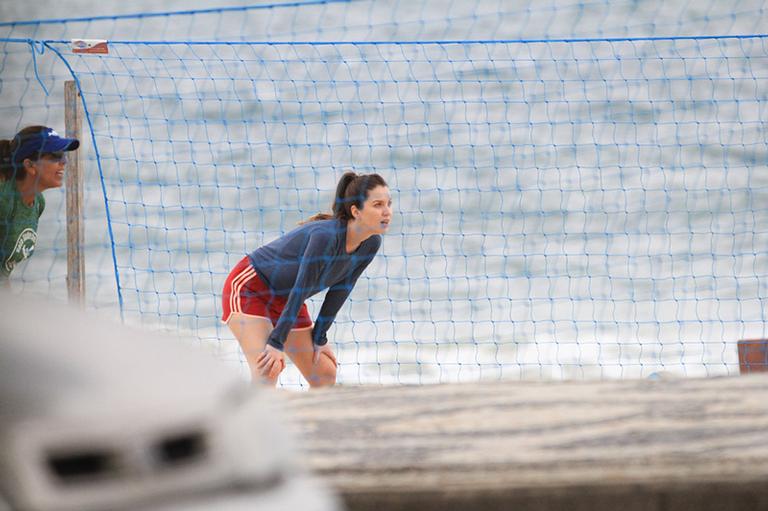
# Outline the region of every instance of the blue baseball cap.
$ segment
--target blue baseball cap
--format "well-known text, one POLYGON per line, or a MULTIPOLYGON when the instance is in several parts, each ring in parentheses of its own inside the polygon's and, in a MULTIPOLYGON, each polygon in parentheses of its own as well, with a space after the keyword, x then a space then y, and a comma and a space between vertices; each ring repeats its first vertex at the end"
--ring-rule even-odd
POLYGON ((20 162, 29 157, 47 153, 59 152, 76 150, 80 144, 79 140, 72 138, 67 138, 61 137, 54 129, 47 128, 40 132, 22 137, 18 146, 13 154, 13 158, 16 162, 20 162))

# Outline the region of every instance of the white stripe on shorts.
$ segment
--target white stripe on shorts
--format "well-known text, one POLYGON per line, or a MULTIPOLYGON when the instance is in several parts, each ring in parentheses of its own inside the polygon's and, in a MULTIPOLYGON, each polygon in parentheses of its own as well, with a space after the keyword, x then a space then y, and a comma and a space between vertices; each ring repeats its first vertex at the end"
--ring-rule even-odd
POLYGON ((242 313, 242 306, 240 300, 240 292, 245 283, 257 273, 250 264, 249 266, 239 273, 232 281, 232 288, 230 296, 230 313, 235 312, 242 313))

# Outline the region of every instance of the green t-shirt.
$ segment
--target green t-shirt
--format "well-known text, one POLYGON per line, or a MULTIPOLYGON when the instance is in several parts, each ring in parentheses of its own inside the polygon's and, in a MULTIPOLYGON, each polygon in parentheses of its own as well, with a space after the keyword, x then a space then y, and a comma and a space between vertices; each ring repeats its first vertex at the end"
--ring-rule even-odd
POLYGON ((24 204, 14 180, 4 180, 0 178, 0 281, 7 280, 16 264, 31 256, 34 250, 37 238, 38 221, 45 207, 45 202, 41 193, 37 193, 31 206, 24 204))

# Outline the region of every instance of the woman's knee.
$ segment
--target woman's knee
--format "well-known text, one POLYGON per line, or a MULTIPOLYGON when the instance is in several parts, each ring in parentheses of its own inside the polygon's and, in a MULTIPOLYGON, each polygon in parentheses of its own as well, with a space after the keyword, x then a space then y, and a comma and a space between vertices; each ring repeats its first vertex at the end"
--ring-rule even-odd
POLYGON ((325 353, 321 353, 318 362, 314 365, 312 373, 308 379, 308 381, 311 387, 318 387, 331 386, 336 383, 337 372, 337 368, 336 364, 330 356, 325 353))

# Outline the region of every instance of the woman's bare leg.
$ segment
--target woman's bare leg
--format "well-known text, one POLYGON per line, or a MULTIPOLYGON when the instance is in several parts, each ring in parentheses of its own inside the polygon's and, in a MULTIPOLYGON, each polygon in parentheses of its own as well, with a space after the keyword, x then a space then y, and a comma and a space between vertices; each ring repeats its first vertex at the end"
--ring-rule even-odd
POLYGON ((248 364, 253 382, 260 382, 272 386, 276 385, 277 377, 273 378, 269 378, 262 375, 258 367, 259 357, 264 351, 268 337, 273 329, 271 322, 266 318, 251 316, 233 312, 228 320, 227 324, 230 329, 238 341, 248 364))
POLYGON ((323 353, 315 365, 313 361, 314 352, 312 338, 312 328, 291 330, 285 342, 285 352, 297 367, 311 387, 318 387, 334 385, 336 381, 337 367, 335 360, 323 353))

